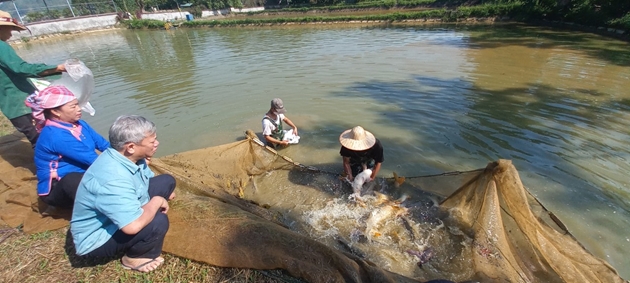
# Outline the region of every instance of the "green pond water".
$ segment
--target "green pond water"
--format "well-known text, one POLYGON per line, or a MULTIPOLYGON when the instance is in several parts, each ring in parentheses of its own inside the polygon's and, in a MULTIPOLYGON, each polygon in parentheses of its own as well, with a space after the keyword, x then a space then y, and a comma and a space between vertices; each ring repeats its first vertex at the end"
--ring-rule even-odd
POLYGON ((97 111, 94 117, 85 114, 84 119, 105 136, 114 119, 121 114, 141 114, 157 124, 161 156, 235 141, 242 138, 246 128, 261 133, 261 119, 273 97, 284 99, 288 117, 299 126, 301 143, 281 151, 300 163, 341 172, 338 137, 343 130, 359 125, 374 133, 385 146, 385 160, 380 176, 389 178, 393 171, 405 176, 429 175, 446 171, 477 169, 498 158, 511 159, 519 171, 523 182, 543 204, 557 215, 588 250, 612 264, 625 279, 630 276, 630 192, 628 173, 630 169, 630 47, 628 43, 584 33, 514 25, 325 26, 307 25, 287 27, 198 29, 179 29, 168 31, 139 31, 119 30, 84 34, 18 45, 15 50, 27 61, 57 64, 68 58, 79 58, 93 71, 97 88, 91 102, 97 111))

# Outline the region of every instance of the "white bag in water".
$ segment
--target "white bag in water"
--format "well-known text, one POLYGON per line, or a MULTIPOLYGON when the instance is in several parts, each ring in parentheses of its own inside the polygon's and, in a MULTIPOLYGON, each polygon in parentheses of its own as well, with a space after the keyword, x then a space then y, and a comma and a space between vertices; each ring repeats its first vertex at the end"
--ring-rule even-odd
POLYGON ((299 143, 300 137, 296 135, 293 133, 293 129, 289 129, 291 130, 285 130, 283 141, 288 141, 290 145, 291 144, 295 144, 299 143))
POLYGON ((92 71, 86 67, 84 63, 77 59, 68 59, 65 63, 66 72, 62 73, 61 78, 52 82, 51 85, 62 85, 69 89, 77 98, 80 106, 82 110, 88 112, 91 116, 95 116, 95 110, 90 103, 89 99, 94 90, 94 79, 92 71))

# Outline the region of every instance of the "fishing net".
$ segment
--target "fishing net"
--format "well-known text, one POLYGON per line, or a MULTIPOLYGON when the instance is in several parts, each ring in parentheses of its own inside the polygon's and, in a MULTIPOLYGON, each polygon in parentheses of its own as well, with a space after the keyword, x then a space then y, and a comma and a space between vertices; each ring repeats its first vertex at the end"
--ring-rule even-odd
MULTIPOLYGON (((171 225, 164 244, 164 251, 183 257, 217 266, 262 269, 283 269, 293 276, 311 282, 416 282, 441 278, 455 281, 476 280, 483 282, 624 282, 610 265, 586 251, 557 218, 524 189, 516 170, 509 161, 501 160, 479 170, 449 173, 433 176, 380 178, 366 185, 362 199, 349 199, 352 188, 338 176, 338 172, 329 172, 300 164, 264 145, 251 133, 248 138, 233 143, 176 154, 153 160, 151 165, 156 173, 169 173, 177 179, 178 196, 168 213, 171 225)), ((0 218, 10 226, 23 225, 24 232, 33 232, 58 228, 67 224, 64 220, 39 216, 45 207, 40 207, 36 199, 32 163, 32 152, 27 142, 13 137, 2 137, 0 141, 0 185, 0 218)))

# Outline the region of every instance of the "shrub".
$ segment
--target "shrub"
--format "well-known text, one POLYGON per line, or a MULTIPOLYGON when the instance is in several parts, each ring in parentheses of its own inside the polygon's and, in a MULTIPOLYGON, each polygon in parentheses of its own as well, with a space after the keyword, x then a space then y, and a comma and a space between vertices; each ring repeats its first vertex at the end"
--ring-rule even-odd
POLYGON ((203 8, 201 6, 197 5, 195 6, 194 6, 188 11, 197 19, 202 17, 203 8))
POLYGON ((629 11, 626 15, 620 18, 614 19, 608 22, 609 25, 625 29, 630 30, 630 13, 629 11))
POLYGON ((165 24, 165 21, 145 19, 147 20, 139 19, 134 19, 132 20, 125 20, 121 21, 121 24, 125 25, 127 28, 132 29, 144 29, 142 28, 156 29, 163 28, 165 24))
POLYGON ((27 14, 27 17, 28 21, 33 22, 35 22, 43 20, 48 16, 43 13, 44 12, 31 12, 27 14))

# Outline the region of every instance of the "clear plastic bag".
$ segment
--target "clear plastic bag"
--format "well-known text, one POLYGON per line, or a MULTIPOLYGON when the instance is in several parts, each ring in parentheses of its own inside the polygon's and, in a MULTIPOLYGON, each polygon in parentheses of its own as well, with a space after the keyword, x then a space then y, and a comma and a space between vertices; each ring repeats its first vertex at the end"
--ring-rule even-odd
POLYGON ((95 110, 90 103, 89 100, 94 90, 94 79, 92 71, 88 68, 87 68, 83 62, 77 59, 68 59, 65 63, 66 72, 62 73, 61 78, 52 82, 51 85, 62 85, 69 89, 77 98, 82 110, 93 116, 95 115, 95 110))

